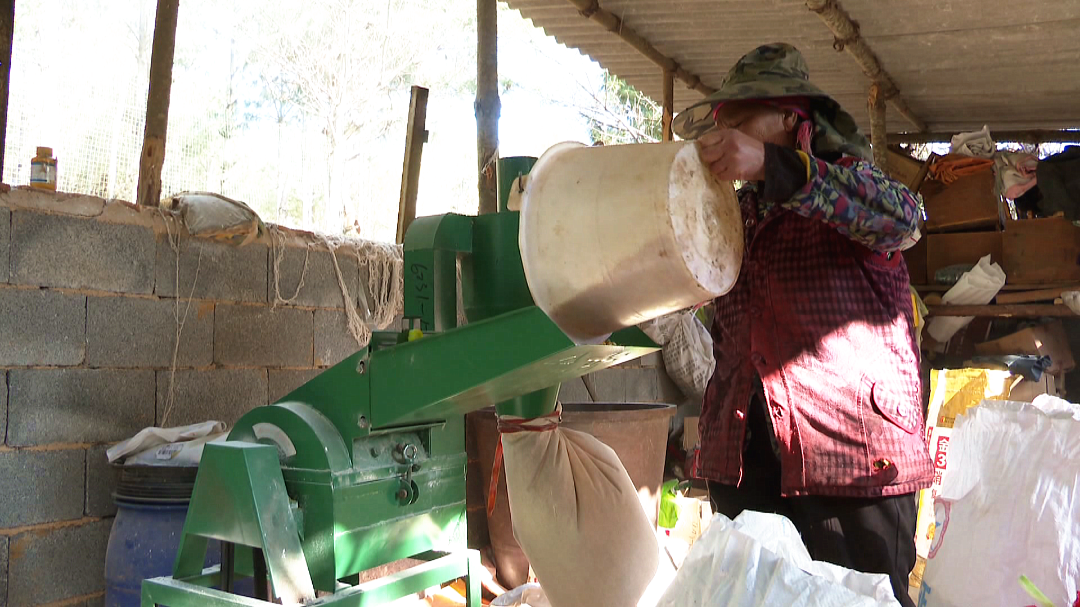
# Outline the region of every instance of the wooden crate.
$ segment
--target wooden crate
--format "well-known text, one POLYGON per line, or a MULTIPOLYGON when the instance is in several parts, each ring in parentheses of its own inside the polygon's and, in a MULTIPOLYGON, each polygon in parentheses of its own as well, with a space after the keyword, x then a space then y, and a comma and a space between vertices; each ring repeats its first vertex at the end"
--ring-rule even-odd
POLYGON ((925 195, 925 204, 927 219, 925 224, 927 232, 952 232, 966 230, 982 230, 995 228, 1000 225, 1000 198, 994 193, 995 179, 993 171, 987 170, 971 175, 965 176, 937 191, 928 191, 925 195))
POLYGON ((1003 236, 1003 251, 1002 266, 1010 284, 1037 285, 1041 283, 1080 281, 1080 229, 1065 218, 1040 218, 1006 222, 1006 227, 1003 236))
POLYGON ((927 270, 927 237, 923 236, 912 248, 902 252, 902 256, 904 259, 908 269, 911 284, 916 285, 925 285, 932 281, 932 277, 928 277, 927 270))
POLYGON ((991 255, 991 260, 1000 264, 1004 260, 1003 251, 1002 233, 998 231, 930 234, 923 238, 927 241, 926 272, 928 283, 934 283, 937 270, 951 265, 966 264, 975 265, 985 255, 991 255))

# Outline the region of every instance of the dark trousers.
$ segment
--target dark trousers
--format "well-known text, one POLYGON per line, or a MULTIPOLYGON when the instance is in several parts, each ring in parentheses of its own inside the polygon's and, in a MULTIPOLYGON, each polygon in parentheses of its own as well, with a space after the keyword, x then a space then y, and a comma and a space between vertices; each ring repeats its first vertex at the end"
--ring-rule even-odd
POLYGON ((861 498, 815 496, 782 497, 780 493, 780 463, 771 445, 772 430, 766 420, 763 405, 755 399, 749 408, 748 438, 744 455, 744 469, 742 483, 737 487, 710 482, 709 491, 715 510, 732 519, 745 509, 780 514, 790 519, 799 531, 812 558, 864 572, 889 574, 896 598, 905 607, 915 607, 908 593, 908 578, 916 560, 914 540, 917 511, 915 496, 911 494, 891 497, 861 498))

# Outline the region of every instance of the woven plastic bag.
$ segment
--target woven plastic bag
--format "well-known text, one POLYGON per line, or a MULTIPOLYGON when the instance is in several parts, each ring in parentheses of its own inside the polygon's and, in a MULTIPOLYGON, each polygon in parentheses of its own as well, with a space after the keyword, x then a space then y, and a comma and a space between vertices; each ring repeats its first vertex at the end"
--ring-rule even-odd
POLYGON ((1032 403, 985 401, 958 417, 948 448, 948 466, 942 480, 941 492, 935 503, 935 527, 920 595, 919 606, 946 607, 976 605, 1024 606, 1035 602, 1018 580, 1025 575, 1055 606, 1073 605, 1080 585, 1080 407, 1044 394, 1032 403))
POLYGON ((646 593, 658 570, 659 548, 653 527, 649 522, 632 481, 615 452, 592 435, 557 426, 558 413, 531 421, 504 417, 500 420, 502 456, 514 533, 552 607, 634 607, 646 593))
POLYGON ((756 607, 765 606, 806 607, 898 607, 888 576, 858 572, 828 563, 812 560, 793 522, 780 515, 744 510, 734 521, 721 514, 715 516, 704 534, 694 545, 673 581, 658 603, 657 607, 756 607))

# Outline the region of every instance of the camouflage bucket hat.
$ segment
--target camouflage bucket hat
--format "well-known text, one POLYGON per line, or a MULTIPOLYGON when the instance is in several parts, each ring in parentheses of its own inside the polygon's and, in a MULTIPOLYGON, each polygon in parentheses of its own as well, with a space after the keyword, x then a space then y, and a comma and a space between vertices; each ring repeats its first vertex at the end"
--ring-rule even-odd
POLYGON ((813 147, 816 152, 830 151, 868 159, 871 157, 869 143, 859 130, 854 119, 827 94, 809 81, 809 69, 801 53, 793 46, 783 43, 773 43, 758 47, 744 56, 729 70, 720 89, 702 101, 691 106, 676 116, 672 125, 674 132, 684 139, 695 139, 714 128, 713 113, 719 103, 740 100, 758 100, 794 97, 805 97, 812 100, 812 118, 815 128, 813 147))

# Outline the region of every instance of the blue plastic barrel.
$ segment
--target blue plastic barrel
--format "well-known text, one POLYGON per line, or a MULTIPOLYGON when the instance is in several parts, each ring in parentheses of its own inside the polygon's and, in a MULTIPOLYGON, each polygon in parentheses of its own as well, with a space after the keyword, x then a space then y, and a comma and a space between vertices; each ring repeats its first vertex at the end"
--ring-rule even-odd
MULTIPOLYGON (((105 568, 106 586, 105 607, 140 607, 141 584, 144 579, 171 575, 178 550, 197 468, 130 466, 116 466, 120 471, 120 481, 113 497, 118 509, 112 528, 107 549, 105 568)), ((220 544, 216 541, 209 541, 205 566, 220 564, 220 544)), ((251 597, 251 579, 238 580, 236 591, 251 597)))

